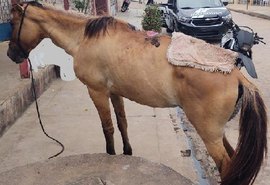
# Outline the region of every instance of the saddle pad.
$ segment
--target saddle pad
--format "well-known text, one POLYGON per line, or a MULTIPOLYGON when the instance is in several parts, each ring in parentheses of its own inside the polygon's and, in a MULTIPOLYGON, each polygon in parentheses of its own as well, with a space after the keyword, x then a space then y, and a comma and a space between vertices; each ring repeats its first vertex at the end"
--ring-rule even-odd
POLYGON ((169 46, 167 52, 167 56, 169 63, 178 66, 183 66, 192 67, 206 71, 213 72, 218 71, 224 73, 230 73, 234 67, 235 61, 238 55, 237 53, 205 42, 205 41, 189 36, 179 32, 173 32, 171 44, 169 46))

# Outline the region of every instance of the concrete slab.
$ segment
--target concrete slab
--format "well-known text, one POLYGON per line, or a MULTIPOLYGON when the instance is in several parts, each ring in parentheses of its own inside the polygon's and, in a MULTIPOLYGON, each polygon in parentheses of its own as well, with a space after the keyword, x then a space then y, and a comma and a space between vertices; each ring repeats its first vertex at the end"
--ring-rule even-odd
POLYGON ((161 164, 153 163, 141 158, 122 155, 116 156, 112 156, 105 154, 85 154, 83 155, 78 155, 65 157, 43 162, 37 162, 37 163, 20 167, 14 169, 0 174, 0 184, 11 185, 17 184, 24 185, 80 185, 128 185, 138 185, 142 184, 147 185, 162 185, 166 184, 173 185, 192 185, 193 183, 173 170, 161 164))

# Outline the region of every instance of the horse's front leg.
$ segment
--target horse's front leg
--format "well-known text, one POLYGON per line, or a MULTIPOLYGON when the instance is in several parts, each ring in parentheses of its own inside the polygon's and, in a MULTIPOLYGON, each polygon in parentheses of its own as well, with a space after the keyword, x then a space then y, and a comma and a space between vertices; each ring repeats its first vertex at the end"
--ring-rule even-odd
POLYGON ((127 130, 127 122, 125 113, 124 106, 123 98, 120 96, 113 94, 111 94, 111 101, 113 105, 115 113, 117 120, 118 127, 121 133, 123 144, 123 150, 125 155, 132 155, 132 149, 130 145, 127 130))
POLYGON ((99 91, 94 90, 88 87, 88 91, 90 96, 92 99, 99 114, 100 120, 101 120, 102 126, 106 141, 106 150, 108 154, 115 155, 114 142, 113 133, 114 135, 114 129, 111 117, 111 115, 109 103, 109 93, 106 89, 99 91))

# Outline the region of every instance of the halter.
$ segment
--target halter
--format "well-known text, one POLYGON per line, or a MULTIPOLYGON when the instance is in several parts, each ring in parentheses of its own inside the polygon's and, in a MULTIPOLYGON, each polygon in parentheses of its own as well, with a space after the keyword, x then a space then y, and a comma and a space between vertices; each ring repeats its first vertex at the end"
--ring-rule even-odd
POLYGON ((21 45, 20 41, 20 37, 23 23, 24 22, 25 14, 29 4, 27 4, 23 12, 21 19, 19 28, 17 36, 17 44, 19 48, 22 52, 25 58, 28 58, 29 54, 25 51, 21 45))

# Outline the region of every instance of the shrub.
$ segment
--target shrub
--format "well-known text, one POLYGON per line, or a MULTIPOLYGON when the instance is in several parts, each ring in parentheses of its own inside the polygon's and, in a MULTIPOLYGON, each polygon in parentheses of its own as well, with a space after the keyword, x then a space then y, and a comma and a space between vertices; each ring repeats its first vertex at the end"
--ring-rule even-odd
POLYGON ((142 25, 143 29, 146 30, 152 30, 158 32, 162 31, 161 30, 162 23, 161 22, 161 14, 160 10, 159 10, 157 5, 153 4, 155 5, 150 5, 145 8, 143 16, 142 25))
POLYGON ((79 12, 83 12, 86 6, 85 5, 85 0, 73 0, 74 5, 75 3, 75 7, 79 12))

